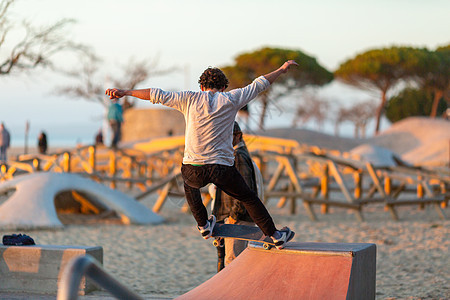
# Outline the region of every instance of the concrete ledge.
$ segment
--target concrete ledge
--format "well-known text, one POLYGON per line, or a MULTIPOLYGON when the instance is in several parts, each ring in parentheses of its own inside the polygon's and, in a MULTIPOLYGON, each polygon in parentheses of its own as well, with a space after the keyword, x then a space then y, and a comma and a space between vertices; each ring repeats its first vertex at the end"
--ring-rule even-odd
MULTIPOLYGON (((46 294, 56 294, 57 292, 60 278, 66 265, 72 258, 88 254, 103 264, 103 247, 70 246, 48 245, 18 246, 8 246, 0 245, 0 292, 20 292, 46 294)), ((79 294, 83 295, 97 289, 93 283, 83 278, 82 282, 80 286, 79 294)))

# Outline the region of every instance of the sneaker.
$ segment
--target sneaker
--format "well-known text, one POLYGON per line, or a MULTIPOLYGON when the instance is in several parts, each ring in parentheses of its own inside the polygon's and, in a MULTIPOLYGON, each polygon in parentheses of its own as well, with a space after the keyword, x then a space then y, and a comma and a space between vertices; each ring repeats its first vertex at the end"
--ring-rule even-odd
POLYGON ((278 232, 281 234, 281 238, 277 239, 276 239, 272 237, 273 242, 274 242, 277 249, 280 250, 284 248, 287 242, 291 240, 295 235, 295 232, 291 231, 288 227, 284 227, 278 232))
POLYGON ((211 215, 207 221, 207 223, 205 226, 201 227, 197 226, 197 228, 200 232, 203 238, 205 239, 209 239, 212 235, 214 227, 216 223, 216 217, 213 215, 211 215))

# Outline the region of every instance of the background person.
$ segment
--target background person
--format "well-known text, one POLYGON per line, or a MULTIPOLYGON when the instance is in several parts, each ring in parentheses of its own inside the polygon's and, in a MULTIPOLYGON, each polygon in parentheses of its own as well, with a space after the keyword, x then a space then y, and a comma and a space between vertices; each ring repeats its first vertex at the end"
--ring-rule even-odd
MULTIPOLYGON (((217 188, 213 190, 213 207, 212 212, 216 217, 218 222, 223 222, 226 224, 233 224, 240 225, 255 226, 255 224, 241 202, 217 188)), ((256 174, 252 159, 245 143, 241 129, 238 123, 234 121, 233 136, 233 142, 235 161, 235 166, 251 190, 258 192, 256 177, 256 174)), ((224 265, 219 261, 218 268, 218 270, 232 262, 247 246, 248 242, 244 240, 225 238, 224 243, 218 251, 224 250, 224 254, 219 254, 219 260, 223 257, 224 257, 224 265)))
POLYGON ((95 145, 101 145, 105 144, 103 142, 103 134, 102 129, 99 129, 99 130, 95 136, 95 145))
POLYGON ((38 138, 38 145, 39 153, 42 154, 46 154, 48 147, 47 140, 47 136, 45 132, 43 131, 42 130, 38 138))
POLYGON ((7 161, 7 149, 9 148, 10 144, 10 134, 8 130, 6 128, 3 122, 0 125, 0 162, 6 163, 7 161))
POLYGON ((121 138, 121 128, 123 121, 123 111, 122 107, 116 98, 115 100, 113 100, 109 107, 107 116, 113 135, 111 144, 111 148, 117 148, 117 145, 121 138))

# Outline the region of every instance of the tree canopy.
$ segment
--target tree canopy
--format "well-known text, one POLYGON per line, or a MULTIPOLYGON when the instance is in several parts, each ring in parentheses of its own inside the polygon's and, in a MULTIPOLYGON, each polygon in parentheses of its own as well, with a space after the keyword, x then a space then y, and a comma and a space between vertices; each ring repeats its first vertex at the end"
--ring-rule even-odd
POLYGON ((430 92, 434 95, 430 115, 431 117, 435 117, 438 113, 438 106, 442 98, 446 97, 447 102, 450 102, 449 96, 450 86, 450 45, 436 49, 436 51, 428 53, 427 67, 418 74, 417 80, 421 88, 430 92))
POLYGON ((266 47, 255 51, 241 54, 236 57, 234 65, 226 66, 221 68, 227 76, 230 82, 229 88, 243 87, 248 84, 258 76, 266 74, 278 68, 287 60, 294 60, 300 65, 296 68, 293 68, 287 73, 282 76, 265 92, 259 96, 263 108, 260 116, 259 127, 264 129, 264 123, 268 107, 271 100, 280 98, 306 86, 323 86, 333 80, 333 74, 320 65, 314 57, 309 56, 298 50, 292 50, 277 48, 270 48, 266 47))
POLYGON ((373 90, 381 92, 381 100, 376 113, 376 124, 375 133, 378 133, 380 126, 380 120, 385 108, 387 99, 386 96, 387 92, 394 87, 401 81, 406 81, 415 79, 418 75, 427 72, 430 66, 428 65, 430 57, 428 50, 409 47, 392 47, 390 48, 376 49, 367 51, 358 55, 354 58, 348 60, 342 64, 334 73, 337 78, 350 85, 367 90, 373 90))
MULTIPOLYGON (((389 121, 393 123, 408 117, 417 116, 426 116, 431 113, 434 102, 434 98, 431 91, 427 90, 411 88, 406 88, 397 95, 390 98, 386 108, 386 116, 389 121)), ((441 98, 436 107, 436 114, 440 115, 443 114, 446 109, 446 105, 443 99, 441 98)))

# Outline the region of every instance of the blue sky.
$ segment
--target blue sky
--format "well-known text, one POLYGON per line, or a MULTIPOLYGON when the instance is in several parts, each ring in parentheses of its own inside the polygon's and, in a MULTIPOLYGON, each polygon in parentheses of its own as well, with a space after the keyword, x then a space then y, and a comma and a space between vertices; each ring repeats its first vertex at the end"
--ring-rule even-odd
MULTIPOLYGON (((268 46, 297 49, 317 58, 320 63, 331 71, 335 70, 343 61, 369 49, 399 45, 433 48, 450 43, 450 1, 429 0, 365 1, 360 0, 272 1, 259 0, 243 1, 183 1, 169 0, 155 1, 133 0, 124 1, 52 0, 18 0, 11 10, 17 20, 26 19, 37 25, 47 25, 64 18, 72 18, 78 21, 68 32, 68 37, 92 47, 104 60, 109 72, 113 72, 131 57, 138 59, 159 57, 160 67, 175 65, 183 67, 187 71, 150 79, 142 87, 155 86, 167 89, 197 89, 197 78, 206 67, 231 64, 235 55, 268 46)), ((66 78, 39 69, 26 75, 2 76, 0 86, 3 92, 0 101, 0 120, 5 122, 12 132, 22 132, 26 120, 30 120, 32 130, 70 126, 94 130, 99 127, 103 109, 99 104, 78 100, 71 100, 51 93, 54 87, 67 82, 66 78)), ((337 101, 353 101, 364 100, 372 96, 335 83, 319 91, 323 95, 337 101)), ((283 123, 284 117, 277 119, 275 115, 267 124, 272 127, 283 123)), ((5 53, 2 47, 0 55, 5 53)))

